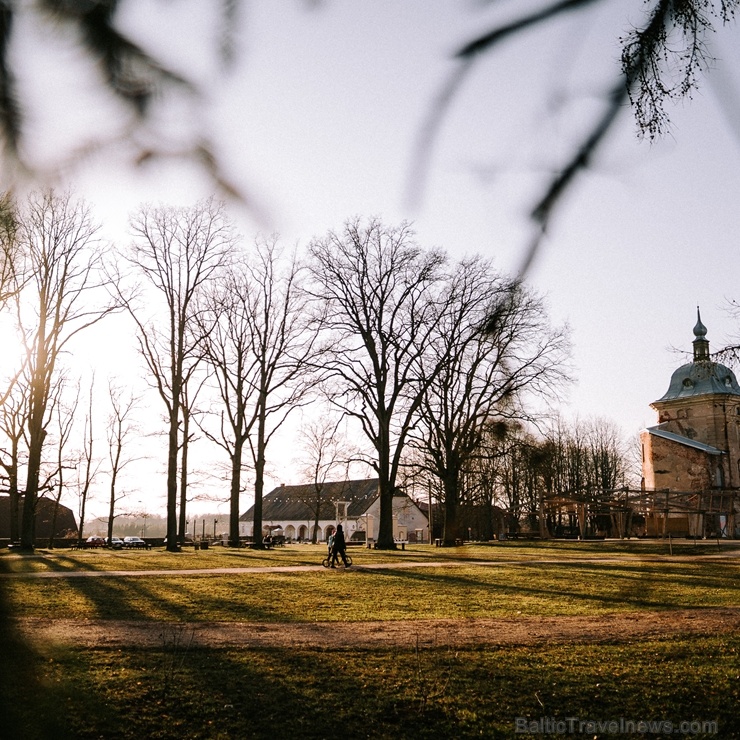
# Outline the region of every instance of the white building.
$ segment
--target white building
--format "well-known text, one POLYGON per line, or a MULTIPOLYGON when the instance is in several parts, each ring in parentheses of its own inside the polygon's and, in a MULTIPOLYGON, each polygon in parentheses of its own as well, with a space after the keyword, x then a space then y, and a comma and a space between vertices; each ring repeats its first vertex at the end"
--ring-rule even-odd
MULTIPOLYGON (((282 534, 289 540, 305 541, 312 539, 313 530, 317 527, 317 540, 324 541, 335 531, 337 524, 342 524, 347 541, 364 541, 377 539, 380 505, 377 479, 360 480, 326 483, 320 488, 312 484, 280 486, 263 497, 263 535, 282 530, 282 534)), ((429 542, 429 527, 427 517, 410 497, 398 489, 393 500, 393 536, 396 541, 429 542)), ((240 536, 253 536, 253 506, 240 519, 240 536)))

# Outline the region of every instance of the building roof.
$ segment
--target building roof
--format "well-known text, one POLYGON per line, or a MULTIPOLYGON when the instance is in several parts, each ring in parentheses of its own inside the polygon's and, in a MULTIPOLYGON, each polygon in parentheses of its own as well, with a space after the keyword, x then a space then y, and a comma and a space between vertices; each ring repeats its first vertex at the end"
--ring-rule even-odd
POLYGON ((740 386, 733 372, 727 366, 710 360, 709 343, 706 337, 707 330, 701 321, 700 315, 697 308, 697 323, 694 328, 693 352, 694 356, 693 361, 678 368, 673 374, 667 392, 652 405, 673 401, 709 395, 731 395, 740 396, 740 386))
MULTIPOLYGON (((314 484, 286 485, 278 487, 263 497, 262 521, 314 521, 316 514, 316 502, 319 501, 319 520, 334 520, 336 516, 335 502, 349 502, 346 515, 351 518, 362 516, 378 496, 378 478, 349 481, 331 482, 325 483, 318 495, 314 484)), ((240 521, 253 521, 254 515, 253 506, 240 517, 240 521)), ((399 489, 395 495, 405 495, 399 489)))
MULTIPOLYGON (((52 523, 54 519, 55 502, 41 495, 36 502, 36 539, 47 538, 51 536, 62 537, 71 535, 76 536, 78 530, 74 515, 71 509, 61 504, 57 504, 56 525, 55 530, 52 534, 52 523)), ((6 495, 0 495, 0 538, 10 538, 10 497, 6 495)), ((19 522, 22 517, 24 498, 22 495, 19 504, 19 522)))
POLYGON ((660 426, 646 428, 647 432, 654 436, 658 437, 699 450, 711 455, 720 455, 724 453, 717 448, 709 445, 660 428, 660 426))

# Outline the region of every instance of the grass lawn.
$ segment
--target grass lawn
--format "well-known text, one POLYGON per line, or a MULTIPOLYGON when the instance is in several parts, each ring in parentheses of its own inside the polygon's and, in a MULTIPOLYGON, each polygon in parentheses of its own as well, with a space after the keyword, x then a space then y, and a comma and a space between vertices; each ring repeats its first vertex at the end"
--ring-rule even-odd
MULTIPOLYGON (((600 548, 579 550, 576 543, 555 543, 540 547, 530 544, 498 547, 430 548, 394 553, 363 550, 354 552, 356 565, 385 564, 384 569, 315 570, 181 575, 159 574, 151 577, 27 578, 20 576, 3 580, 10 611, 18 616, 189 621, 350 621, 404 619, 580 615, 688 607, 740 606, 740 558, 713 559, 717 547, 688 548, 697 555, 689 559, 657 555, 650 547, 599 544, 600 548), (405 567, 410 561, 455 563, 441 567, 405 567)), ((191 569, 288 565, 316 565, 323 553, 323 547, 288 547, 264 553, 218 551, 176 556, 160 552, 54 554, 41 556, 34 572, 68 570, 172 570, 174 562, 179 568, 191 569)), ((20 574, 33 564, 18 556, 0 558, 0 567, 20 574)))
POLYGON ((106 738, 272 738, 278 734, 310 738, 518 738, 516 721, 568 721, 578 737, 611 737, 609 725, 588 725, 592 722, 669 721, 692 737, 740 738, 740 634, 678 637, 633 642, 460 649, 409 646, 383 650, 293 648, 195 649, 184 638, 164 638, 157 649, 68 649, 28 646, 13 631, 7 616, 194 621, 203 620, 292 622, 579 615, 692 607, 740 606, 740 558, 717 559, 709 556, 729 552, 729 544, 673 543, 673 558, 663 542, 511 543, 446 549, 415 547, 400 553, 353 550, 356 564, 385 564, 384 569, 115 577, 31 578, 22 573, 88 570, 158 570, 317 565, 324 548, 298 545, 267 552, 213 550, 173 555, 161 552, 42 552, 34 557, 0 554, 0 572, 20 574, 0 579, 3 683, 0 699, 0 736, 26 740, 106 738), (412 561, 455 563, 447 567, 405 568, 412 561))
MULTIPOLYGON (((150 550, 92 550, 40 549, 32 556, 15 555, 6 550, 0 550, 0 572, 34 572, 91 570, 108 571, 161 569, 165 570, 190 569, 301 566, 319 565, 326 552, 325 545, 291 545, 270 550, 233 549, 216 546, 204 551, 187 548, 179 553, 168 553, 162 548, 150 550)), ((389 562, 482 560, 482 561, 579 559, 617 556, 636 559, 670 555, 700 557, 737 551, 740 558, 740 542, 714 542, 643 540, 564 542, 512 541, 465 545, 460 547, 440 548, 427 545, 409 545, 405 551, 390 551, 369 550, 363 547, 350 547, 349 551, 358 565, 389 562)))
MULTIPOLYGON (((579 645, 451 650, 441 648, 380 650, 256 649, 189 650, 183 645, 155 650, 105 650, 46 651, 32 659, 36 669, 34 684, 12 682, 3 694, 5 729, 22 728, 14 735, 25 740, 116 738, 226 739, 288 737, 321 738, 514 738, 516 721, 577 718, 580 722, 637 721, 670 721, 680 730, 680 723, 717 722, 691 737, 740 738, 738 717, 740 636, 718 638, 709 636, 627 644, 579 645)), ((595 729, 577 735, 592 738, 613 736, 595 729)))

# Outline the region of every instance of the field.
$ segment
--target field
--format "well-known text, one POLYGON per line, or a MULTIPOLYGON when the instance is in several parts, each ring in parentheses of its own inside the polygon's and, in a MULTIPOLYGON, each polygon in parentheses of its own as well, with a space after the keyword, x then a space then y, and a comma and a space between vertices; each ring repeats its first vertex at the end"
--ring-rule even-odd
POLYGON ((214 550, 182 552, 40 551, 36 556, 0 555, 4 683, 0 707, 2 738, 270 738, 278 734, 311 738, 500 738, 561 733, 590 738, 663 734, 729 738, 740 737, 740 589, 740 552, 729 543, 626 542, 501 543, 445 549, 416 546, 394 553, 354 549, 355 569, 328 571, 319 566, 323 547, 291 546, 266 552, 214 550))

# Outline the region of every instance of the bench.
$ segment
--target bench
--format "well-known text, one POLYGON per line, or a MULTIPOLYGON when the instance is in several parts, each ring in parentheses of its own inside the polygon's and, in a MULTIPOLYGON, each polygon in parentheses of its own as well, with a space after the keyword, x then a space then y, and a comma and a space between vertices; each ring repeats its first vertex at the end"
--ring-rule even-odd
MULTIPOLYGON (((436 547, 442 547, 444 542, 445 541, 441 538, 435 538, 434 543, 436 547)), ((455 545, 456 547, 463 546, 464 544, 464 540, 462 539, 456 539, 455 541, 455 545)))

